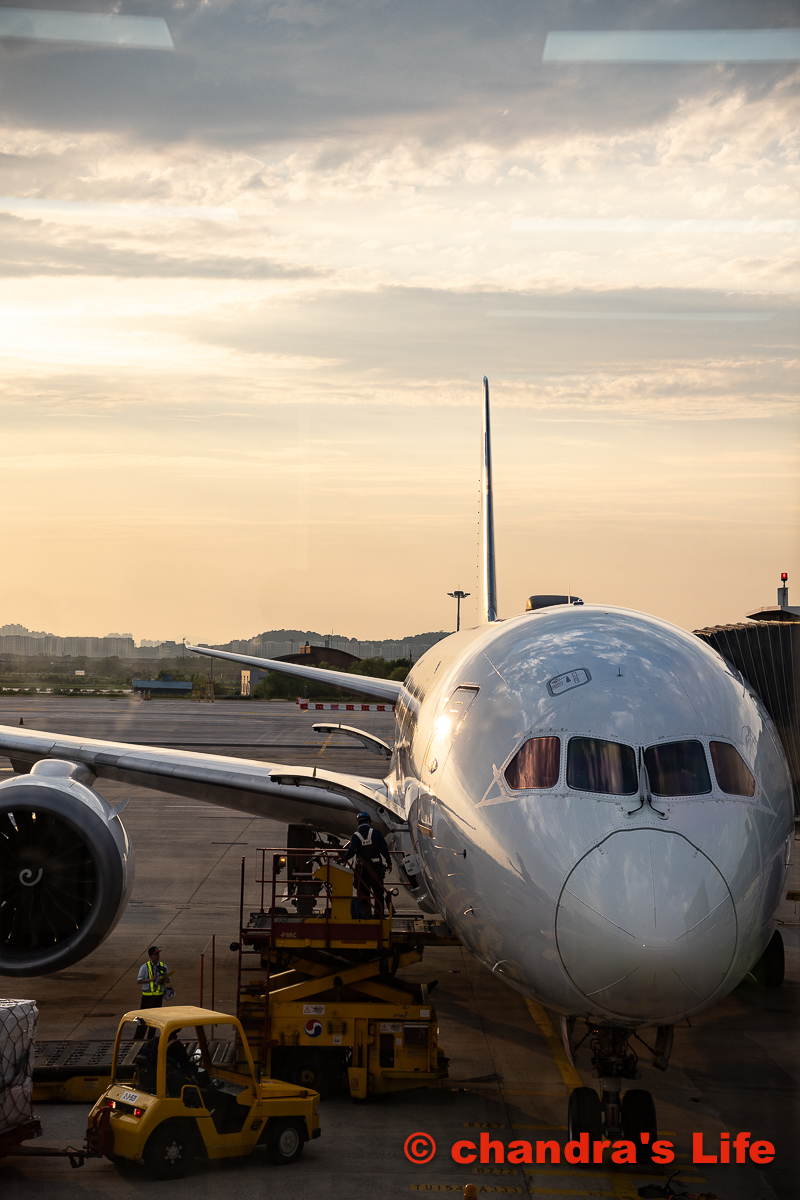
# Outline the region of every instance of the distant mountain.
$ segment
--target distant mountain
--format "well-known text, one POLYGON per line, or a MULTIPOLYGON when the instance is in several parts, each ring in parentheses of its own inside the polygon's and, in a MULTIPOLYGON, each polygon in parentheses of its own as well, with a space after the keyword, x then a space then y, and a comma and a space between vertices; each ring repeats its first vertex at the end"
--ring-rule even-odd
POLYGON ((323 635, 315 631, 302 631, 290 629, 277 629, 264 632, 251 640, 261 642, 308 641, 312 643, 324 643, 326 637, 339 640, 379 643, 423 644, 431 645, 448 636, 451 631, 442 631, 416 634, 397 638, 382 638, 360 639, 335 633, 323 635))

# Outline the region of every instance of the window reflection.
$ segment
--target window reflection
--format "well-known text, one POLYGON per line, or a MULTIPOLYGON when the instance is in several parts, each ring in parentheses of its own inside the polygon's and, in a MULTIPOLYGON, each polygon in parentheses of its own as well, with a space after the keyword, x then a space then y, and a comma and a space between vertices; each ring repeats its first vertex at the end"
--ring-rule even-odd
POLYGON ((617 743, 593 738, 575 737, 569 741, 567 764, 567 783, 569 787, 577 790, 616 795, 628 795, 637 792, 636 756, 632 747, 617 743))
POLYGON ((513 790, 551 788, 557 783, 559 775, 560 759, 560 738, 554 736, 533 738, 526 741, 508 765, 505 772, 506 781, 513 790))
POLYGON ((727 794, 753 797, 755 790, 755 781, 753 775, 737 750, 730 744, 718 741, 711 741, 709 745, 715 775, 720 789, 727 794))
POLYGON ((679 796, 705 794, 711 791, 711 782, 703 746, 699 740, 686 740, 649 747, 645 752, 645 761, 651 788, 654 794, 666 796, 679 796))

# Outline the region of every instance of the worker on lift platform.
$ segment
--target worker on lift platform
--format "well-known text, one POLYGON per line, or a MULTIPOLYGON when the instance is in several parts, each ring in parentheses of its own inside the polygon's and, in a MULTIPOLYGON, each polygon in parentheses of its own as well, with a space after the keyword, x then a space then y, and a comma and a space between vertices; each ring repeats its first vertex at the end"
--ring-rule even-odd
POLYGON ((356 916, 368 915, 370 893, 374 897, 376 904, 376 915, 382 918, 384 914, 384 879, 392 864, 387 844, 381 832, 372 828, 370 814, 362 811, 357 817, 358 827, 349 844, 340 856, 339 861, 346 862, 355 856, 356 860, 355 878, 356 898, 356 916))

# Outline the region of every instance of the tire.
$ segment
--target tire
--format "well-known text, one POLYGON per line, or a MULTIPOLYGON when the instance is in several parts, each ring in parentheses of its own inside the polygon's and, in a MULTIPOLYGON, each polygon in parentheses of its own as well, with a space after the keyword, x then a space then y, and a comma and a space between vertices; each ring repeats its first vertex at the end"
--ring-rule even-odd
POLYGON ((785 965, 784 945, 781 932, 776 929, 764 953, 752 971, 759 983, 768 988, 778 988, 784 983, 785 965))
POLYGON ((284 1072, 280 1077, 295 1085, 323 1095, 332 1090, 335 1073, 335 1065, 331 1058, 331 1052, 309 1050, 292 1054, 286 1061, 284 1072))
POLYGON ((568 1109, 568 1140, 578 1140, 580 1134, 585 1132, 589 1134, 590 1143, 602 1138, 602 1109, 599 1097, 593 1088, 581 1087, 573 1090, 570 1095, 568 1109))
POLYGON ((156 1128, 147 1140, 142 1157, 145 1165, 155 1179, 175 1179, 183 1177, 191 1168, 195 1155, 196 1140, 194 1131, 184 1123, 173 1121, 166 1121, 156 1128))
POLYGON ((305 1139, 305 1123, 296 1119, 286 1119, 269 1123, 266 1141, 269 1160, 276 1165, 287 1165, 296 1161, 303 1152, 305 1139))
POLYGON ((646 1163, 652 1161, 652 1146, 658 1135, 655 1105, 651 1093, 643 1089, 631 1089, 623 1095, 621 1105, 621 1118, 624 1138, 634 1142, 637 1150, 637 1158, 639 1162, 646 1163), (642 1142, 641 1134, 650 1134, 647 1144, 642 1142))

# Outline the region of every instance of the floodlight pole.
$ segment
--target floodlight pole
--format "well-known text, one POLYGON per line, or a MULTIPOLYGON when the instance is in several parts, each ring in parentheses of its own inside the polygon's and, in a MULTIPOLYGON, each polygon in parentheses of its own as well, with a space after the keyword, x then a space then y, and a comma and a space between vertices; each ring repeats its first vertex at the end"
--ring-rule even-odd
POLYGON ((461 590, 456 590, 453 592, 448 594, 449 597, 457 599, 457 628, 456 632, 460 631, 460 610, 461 600, 469 596, 471 594, 461 590))

